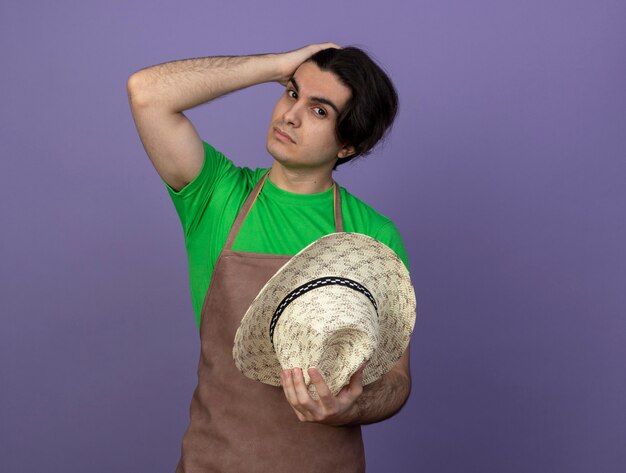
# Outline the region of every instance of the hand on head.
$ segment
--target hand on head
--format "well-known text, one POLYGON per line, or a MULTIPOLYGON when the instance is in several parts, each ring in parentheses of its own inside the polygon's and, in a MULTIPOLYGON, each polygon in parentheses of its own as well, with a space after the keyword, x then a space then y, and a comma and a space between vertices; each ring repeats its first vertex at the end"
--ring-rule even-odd
POLYGON ((294 50, 284 53, 278 55, 281 62, 281 78, 277 81, 283 85, 286 85, 289 80, 293 75, 299 66, 314 54, 322 50, 332 48, 341 49, 341 46, 331 42, 313 44, 294 50))

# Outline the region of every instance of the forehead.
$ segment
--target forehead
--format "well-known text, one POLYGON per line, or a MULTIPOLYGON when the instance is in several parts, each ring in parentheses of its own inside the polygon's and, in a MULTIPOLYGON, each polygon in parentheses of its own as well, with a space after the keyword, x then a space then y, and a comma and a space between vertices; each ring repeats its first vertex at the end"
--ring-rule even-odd
POLYGON ((333 72, 322 70, 314 63, 309 61, 302 64, 296 71, 293 76, 299 88, 299 95, 302 97, 317 97, 326 99, 332 101, 341 110, 347 103, 351 96, 351 92, 349 88, 341 82, 333 72))

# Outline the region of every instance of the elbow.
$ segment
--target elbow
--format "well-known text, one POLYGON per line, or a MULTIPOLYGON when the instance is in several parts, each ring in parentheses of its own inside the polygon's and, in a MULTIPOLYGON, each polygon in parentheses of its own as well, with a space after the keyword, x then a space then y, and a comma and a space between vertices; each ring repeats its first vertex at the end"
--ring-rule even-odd
POLYGON ((412 385, 410 375, 403 375, 400 382, 398 386, 398 400, 399 402, 395 410, 394 414, 400 411, 404 406, 410 397, 412 385))
POLYGON ((150 104, 150 100, 147 87, 144 73, 141 70, 134 73, 128 78, 126 86, 129 102, 133 110, 144 108, 150 104))
POLYGON ((395 382, 392 389, 394 393, 388 397, 394 400, 389 417, 393 416, 400 412, 407 402, 410 396, 412 386, 410 373, 406 372, 396 372, 395 382))

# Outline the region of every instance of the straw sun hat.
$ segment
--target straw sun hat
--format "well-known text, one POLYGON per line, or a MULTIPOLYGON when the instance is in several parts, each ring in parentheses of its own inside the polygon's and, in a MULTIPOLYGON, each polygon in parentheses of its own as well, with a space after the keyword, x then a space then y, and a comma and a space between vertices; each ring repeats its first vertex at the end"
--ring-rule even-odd
POLYGON ((244 316, 235 337, 233 354, 236 366, 246 376, 270 385, 280 386, 280 370, 298 367, 302 369, 310 393, 317 399, 314 385, 310 381, 307 371, 309 367, 317 367, 334 396, 348 383, 352 374, 366 361, 362 385, 372 383, 390 370, 407 348, 415 321, 415 296, 408 271, 392 249, 368 236, 355 233, 340 232, 328 235, 317 240, 298 253, 269 280, 254 300, 244 316))

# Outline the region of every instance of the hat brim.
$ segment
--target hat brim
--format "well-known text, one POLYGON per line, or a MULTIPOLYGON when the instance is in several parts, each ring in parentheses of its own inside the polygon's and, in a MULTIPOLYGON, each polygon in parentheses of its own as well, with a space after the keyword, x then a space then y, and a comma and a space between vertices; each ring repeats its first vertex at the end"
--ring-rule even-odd
MULTIPOLYGON (((233 355, 237 367, 245 376, 270 385, 280 386, 280 374, 283 368, 277 357, 269 337, 270 322, 277 307, 290 291, 314 279, 325 277, 348 278, 357 281, 369 290, 376 301, 378 309, 379 343, 372 356, 367 362, 363 375, 363 385, 373 382, 390 370, 406 350, 415 324, 416 310, 415 296, 408 271, 392 249, 371 237, 357 233, 341 232, 324 236, 303 249, 278 270, 261 290, 244 315, 234 340, 233 355)), ((332 373, 324 380, 335 395, 350 379, 334 379, 332 373)))

